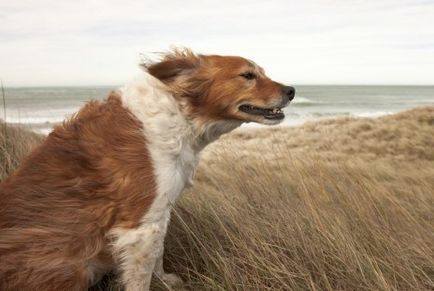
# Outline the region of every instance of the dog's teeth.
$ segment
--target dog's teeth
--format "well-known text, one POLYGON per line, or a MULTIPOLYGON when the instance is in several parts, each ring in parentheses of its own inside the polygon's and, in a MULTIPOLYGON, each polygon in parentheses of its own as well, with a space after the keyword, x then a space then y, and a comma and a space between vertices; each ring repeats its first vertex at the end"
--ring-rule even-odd
POLYGON ((274 109, 270 109, 271 114, 277 114, 282 113, 281 108, 272 108, 274 109))

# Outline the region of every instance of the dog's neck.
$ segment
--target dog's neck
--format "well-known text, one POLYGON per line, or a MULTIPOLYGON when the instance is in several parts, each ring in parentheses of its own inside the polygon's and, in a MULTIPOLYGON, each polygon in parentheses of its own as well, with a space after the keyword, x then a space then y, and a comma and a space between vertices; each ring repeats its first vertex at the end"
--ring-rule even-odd
MULTIPOLYGON (((169 140, 175 144, 188 144, 194 151, 197 154, 206 146, 217 139, 223 134, 227 133, 240 126, 242 122, 234 120, 224 121, 205 121, 198 118, 193 118, 189 113, 188 106, 171 94, 166 85, 146 72, 141 75, 132 82, 121 89, 122 93, 122 103, 143 123, 145 132, 147 137, 151 136, 157 139, 162 143, 169 140)), ((155 140, 151 141, 159 143, 155 140)))
POLYGON ((195 141, 195 148, 199 151, 205 147, 212 142, 216 140, 222 135, 227 133, 239 127, 242 123, 242 122, 234 120, 215 121, 201 122, 197 120, 193 120, 192 125, 196 136, 195 141))
MULTIPOLYGON (((232 123, 224 124, 199 122, 191 118, 185 110, 186 108, 170 93, 165 85, 145 72, 141 77, 121 89, 121 95, 122 103, 137 119, 143 123, 143 132, 147 147, 153 162, 159 193, 165 193, 169 202, 174 202, 185 186, 192 185, 193 176, 199 160, 199 153, 206 145, 215 140, 222 134, 234 129, 240 123, 232 123)), ((157 203, 157 208, 165 209, 166 199, 162 202, 162 206, 157 203)))

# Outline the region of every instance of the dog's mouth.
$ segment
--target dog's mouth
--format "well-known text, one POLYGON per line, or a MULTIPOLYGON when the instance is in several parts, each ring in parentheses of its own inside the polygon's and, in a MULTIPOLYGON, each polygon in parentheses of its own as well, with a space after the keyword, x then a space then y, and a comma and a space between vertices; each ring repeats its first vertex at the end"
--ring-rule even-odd
POLYGON ((247 104, 246 104, 239 106, 239 110, 245 113, 257 116, 261 116, 265 118, 265 119, 274 120, 280 120, 284 119, 285 115, 284 114, 281 107, 267 108, 262 108, 247 104))

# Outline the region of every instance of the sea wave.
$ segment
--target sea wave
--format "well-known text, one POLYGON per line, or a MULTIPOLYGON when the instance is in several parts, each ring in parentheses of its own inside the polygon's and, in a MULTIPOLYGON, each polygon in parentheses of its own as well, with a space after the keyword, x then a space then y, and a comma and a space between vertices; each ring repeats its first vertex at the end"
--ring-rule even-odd
POLYGON ((315 101, 313 100, 303 96, 295 96, 295 98, 291 101, 291 105, 300 106, 311 106, 321 102, 315 101))
POLYGON ((314 101, 313 100, 303 96, 298 96, 296 95, 294 99, 294 100, 291 101, 291 104, 306 104, 319 103, 314 101))
POLYGON ((303 114, 302 114, 297 117, 307 119, 329 117, 341 117, 345 116, 360 117, 364 117, 373 118, 388 115, 397 113, 399 111, 377 111, 355 112, 342 112, 344 111, 338 112, 326 112, 323 111, 319 112, 310 112, 303 114))
MULTIPOLYGON (((303 119, 305 120, 315 118, 346 116, 363 117, 376 117, 393 114, 397 112, 391 111, 377 111, 355 112, 345 112, 321 111, 299 112, 296 111, 292 112, 287 112, 288 117, 291 118, 303 119)), ((9 123, 18 124, 32 124, 36 125, 51 124, 59 123, 66 119, 71 114, 64 114, 66 115, 43 116, 8 116, 5 120, 9 123)))
POLYGON ((357 117, 378 117, 382 116, 389 115, 396 113, 397 112, 389 111, 369 111, 367 112, 353 113, 352 115, 356 116, 357 117))
POLYGON ((7 123, 20 124, 50 124, 62 122, 65 118, 65 117, 58 116, 55 116, 51 117, 7 117, 6 120, 7 123))
MULTIPOLYGON (((15 108, 7 110, 6 118, 6 122, 10 123, 31 124, 49 124, 62 122, 66 118, 72 115, 77 109, 76 107, 68 106, 62 108, 51 108, 43 109, 39 107, 33 109, 29 108, 30 109, 15 108)), ((3 112, 0 112, 0 118, 4 119, 3 118, 3 112)))

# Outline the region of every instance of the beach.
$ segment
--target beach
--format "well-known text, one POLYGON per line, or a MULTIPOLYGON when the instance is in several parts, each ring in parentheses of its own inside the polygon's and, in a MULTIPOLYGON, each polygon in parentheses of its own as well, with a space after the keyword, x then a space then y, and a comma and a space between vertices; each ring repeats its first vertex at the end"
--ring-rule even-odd
MULTIPOLYGON (((313 121, 339 117, 373 117, 391 114, 419 106, 425 106, 434 104, 434 86, 335 86, 305 85, 296 87, 296 97, 285 110, 286 118, 280 126, 298 126, 307 121, 313 121)), ((91 99, 102 100, 113 90, 117 90, 120 86, 61 87, 37 87, 5 88, 6 115, 2 106, 0 110, 0 118, 11 124, 23 124, 41 133, 47 134, 53 126, 73 114, 86 102, 91 99)), ((243 128, 252 128, 261 127, 254 123, 244 124, 243 128)))
MULTIPOLYGON (((165 264, 168 271, 178 273, 187 283, 189 290, 432 290, 434 286, 434 215, 434 106, 427 106, 375 118, 346 116, 306 122, 302 125, 266 128, 242 128, 224 136, 204 150, 192 187, 186 190, 175 206, 166 242, 165 264)), ((41 135, 13 126, 2 131, 0 142, 3 146, 1 153, 3 179, 14 169, 25 154, 45 138, 41 135)), ((94 290, 121 290, 113 276, 107 276, 94 290)), ((168 290, 161 283, 155 280, 151 290, 168 290)))
POLYGON ((0 232, 0 291, 31 290, 160 291, 434 291, 434 0, 338 1, 198 1, 87 1, 24 1, 0 0, 0 232))

